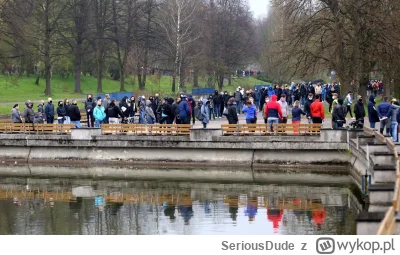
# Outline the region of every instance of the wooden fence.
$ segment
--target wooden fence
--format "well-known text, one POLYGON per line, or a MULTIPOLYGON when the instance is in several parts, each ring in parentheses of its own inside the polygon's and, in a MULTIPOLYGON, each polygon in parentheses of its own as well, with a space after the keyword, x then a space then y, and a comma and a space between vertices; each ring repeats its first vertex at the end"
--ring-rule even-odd
POLYGON ((182 136, 186 136, 190 135, 190 130, 193 126, 189 124, 155 124, 151 125, 135 124, 104 124, 101 126, 102 134, 107 135, 134 135, 141 136, 139 135, 145 136, 149 135, 156 136, 182 136))
POLYGON ((60 135, 65 134, 69 134, 74 126, 74 124, 43 124, 23 123, 0 123, 0 133, 15 134, 23 133, 26 134, 55 134, 60 135))
POLYGON ((321 130, 322 126, 321 124, 273 124, 271 129, 271 124, 225 124, 221 125, 223 136, 236 135, 243 136, 247 135, 252 136, 285 135, 299 135, 303 136, 308 135, 320 135, 321 130))

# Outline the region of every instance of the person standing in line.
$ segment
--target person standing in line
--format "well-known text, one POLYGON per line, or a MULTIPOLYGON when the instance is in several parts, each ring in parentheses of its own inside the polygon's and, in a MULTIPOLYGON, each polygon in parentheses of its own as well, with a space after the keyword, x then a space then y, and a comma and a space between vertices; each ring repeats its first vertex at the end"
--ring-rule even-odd
POLYGON ((398 101, 395 99, 394 98, 391 102, 392 106, 391 111, 391 133, 393 142, 397 142, 398 140, 398 123, 397 118, 400 107, 398 101))
POLYGON ((280 122, 284 124, 287 124, 289 112, 289 108, 288 104, 286 100, 287 98, 286 94, 283 94, 282 93, 281 98, 278 103, 281 107, 282 113, 282 120, 280 122))
POLYGON ((87 118, 88 123, 87 124, 89 128, 90 128, 94 126, 94 122, 93 111, 96 106, 96 104, 93 100, 92 95, 89 94, 85 103, 85 107, 87 118))
POLYGON ((80 124, 81 116, 80 111, 77 105, 77 100, 73 99, 72 102, 72 106, 71 104, 68 108, 68 113, 69 115, 71 120, 71 124, 74 124, 75 126, 75 128, 81 128, 81 122, 80 124))
POLYGON ((353 103, 353 93, 351 92, 349 92, 344 101, 344 105, 346 106, 347 110, 346 116, 347 118, 347 113, 350 113, 351 118, 354 120, 356 118, 353 118, 353 113, 352 115, 351 107, 353 103))
POLYGON ((94 110, 93 114, 95 121, 95 128, 100 128, 103 123, 103 122, 106 117, 105 109, 102 105, 102 103, 100 99, 97 103, 97 105, 94 110))
POLYGON ((240 114, 241 109, 242 95, 240 91, 240 88, 237 88, 236 92, 234 94, 235 99, 236 103, 237 113, 240 114))
POLYGON ((262 113, 265 125, 266 123, 267 125, 268 121, 266 114, 266 109, 267 105, 270 101, 269 97, 267 96, 266 96, 263 104, 262 113))
POLYGON ((384 132, 385 126, 386 128, 386 135, 390 135, 391 123, 391 108, 392 108, 390 103, 388 103, 388 97, 384 97, 383 100, 384 101, 380 104, 379 105, 377 110, 380 118, 380 133, 383 134, 384 132))
POLYGON ((281 119, 283 118, 282 113, 281 107, 280 106, 278 102, 277 104, 277 97, 276 95, 272 95, 271 99, 272 99, 267 105, 265 109, 265 116, 267 119, 267 123, 268 125, 269 123, 271 132, 273 132, 273 126, 274 124, 278 124, 281 119))
MULTIPOLYGON (((102 105, 106 111, 106 108, 107 110, 111 102, 110 99, 110 95, 108 94, 106 94, 104 100, 102 101, 102 105)), ((104 124, 108 124, 109 123, 107 115, 103 122, 104 124)))
POLYGON ((54 122, 54 118, 55 112, 54 105, 52 103, 52 98, 48 98, 48 102, 45 107, 45 112, 46 120, 47 124, 53 124, 54 122))
POLYGON ((11 113, 12 122, 15 123, 22 123, 22 119, 21 114, 19 110, 19 104, 15 104, 12 109, 12 115, 11 113))
POLYGON ((234 98, 230 98, 228 101, 228 113, 227 117, 228 121, 228 124, 238 124, 239 120, 238 121, 238 116, 236 108, 236 99, 234 98))
POLYGON ((376 108, 376 98, 374 94, 372 93, 369 99, 368 108, 368 116, 370 124, 370 128, 373 129, 375 129, 376 123, 379 122, 380 122, 380 120, 378 112, 376 108))
POLYGON ((63 101, 59 101, 58 103, 57 112, 58 117, 57 120, 58 120, 58 124, 64 124, 67 113, 65 108, 63 104, 63 101))
POLYGON ((203 125, 203 128, 206 129, 209 122, 209 109, 208 104, 210 103, 208 99, 203 99, 203 102, 200 111, 201 111, 202 119, 201 121, 203 125))
POLYGON ((310 111, 313 123, 318 124, 322 124, 324 119, 325 119, 324 105, 323 104, 320 100, 320 95, 316 95, 315 97, 315 101, 311 104, 310 109, 310 111))
POLYGON ((179 113, 181 124, 190 124, 191 120, 191 112, 189 104, 187 100, 187 96, 182 94, 181 101, 179 104, 179 113))
POLYGON ((314 101, 314 97, 312 93, 309 93, 308 96, 307 100, 305 102, 304 107, 304 111, 307 115, 309 125, 310 124, 312 123, 311 108, 311 105, 314 101))
MULTIPOLYGON (((307 115, 300 107, 300 103, 298 100, 294 102, 292 112, 292 124, 297 124, 297 125, 301 124, 301 115, 307 116, 305 115, 307 115)), ((297 134, 299 133, 299 126, 295 126, 294 129, 294 133, 297 134)))
POLYGON ((334 106, 332 117, 332 121, 334 124, 334 129, 341 129, 344 125, 346 122, 346 114, 347 108, 344 104, 343 99, 339 98, 338 100, 338 104, 334 106))
POLYGON ((364 120, 366 115, 364 105, 362 96, 358 96, 358 99, 354 107, 354 112, 356 119, 357 123, 359 121, 364 127, 364 120))
POLYGON ((70 105, 69 99, 67 97, 64 101, 64 103, 63 103, 66 113, 64 124, 70 124, 71 122, 68 109, 70 105))
POLYGON ((38 113, 41 113, 44 117, 45 115, 45 107, 44 100, 41 100, 39 104, 38 105, 38 113))

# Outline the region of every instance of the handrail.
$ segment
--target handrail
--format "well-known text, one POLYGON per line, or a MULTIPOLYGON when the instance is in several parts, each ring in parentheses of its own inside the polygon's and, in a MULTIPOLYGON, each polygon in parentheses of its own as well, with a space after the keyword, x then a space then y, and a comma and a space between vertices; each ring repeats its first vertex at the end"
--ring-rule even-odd
POLYGON ((399 157, 396 146, 393 142, 391 138, 386 138, 380 133, 376 131, 366 127, 364 127, 364 132, 367 134, 374 135, 376 139, 381 142, 385 143, 390 152, 394 154, 395 161, 396 167, 396 171, 397 179, 395 185, 394 197, 392 202, 393 206, 390 207, 381 223, 380 227, 377 234, 380 235, 390 235, 395 234, 396 228, 396 216, 400 211, 400 162, 399 157))
POLYGON ((394 207, 390 207, 390 208, 387 212, 384 219, 381 224, 378 230, 378 235, 393 235, 395 231, 396 225, 396 217, 395 219, 396 212, 394 207))

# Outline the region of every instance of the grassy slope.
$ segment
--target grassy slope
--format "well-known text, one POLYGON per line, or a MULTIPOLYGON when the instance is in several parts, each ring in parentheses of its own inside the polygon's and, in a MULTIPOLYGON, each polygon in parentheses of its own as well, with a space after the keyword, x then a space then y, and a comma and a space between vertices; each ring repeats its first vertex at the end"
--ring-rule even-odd
MULTIPOLYGON (((11 102, 17 102, 22 103, 28 100, 45 100, 48 98, 44 96, 45 84, 45 80, 41 78, 39 84, 39 86, 35 85, 36 77, 32 76, 29 78, 25 77, 21 78, 14 76, 2 76, 0 78, 0 103, 11 102)), ((96 78, 88 76, 82 76, 81 81, 82 94, 77 94, 73 93, 74 87, 74 79, 71 75, 69 78, 62 78, 55 76, 52 80, 52 96, 55 101, 66 98, 85 98, 87 94, 96 94, 97 88, 97 82, 96 78)), ((172 96, 171 89, 171 77, 167 76, 162 76, 160 82, 157 78, 157 76, 149 76, 147 80, 146 91, 141 91, 137 93, 152 94, 158 93, 162 95, 168 95, 172 96)), ((263 84, 264 83, 253 78, 240 78, 235 80, 234 78, 232 86, 225 85, 223 90, 232 91, 238 86, 246 88, 251 88, 255 85, 263 84)), ((103 79, 103 91, 107 93, 118 92, 120 88, 119 81, 115 81, 108 79, 103 79)), ((138 91, 138 86, 136 85, 134 80, 128 78, 125 87, 126 91, 138 91)), ((0 105, 0 114, 9 114, 12 105, 0 105)), ((192 90, 193 84, 191 83, 186 83, 188 94, 192 90)), ((207 81, 204 79, 200 79, 199 82, 202 88, 207 81)))

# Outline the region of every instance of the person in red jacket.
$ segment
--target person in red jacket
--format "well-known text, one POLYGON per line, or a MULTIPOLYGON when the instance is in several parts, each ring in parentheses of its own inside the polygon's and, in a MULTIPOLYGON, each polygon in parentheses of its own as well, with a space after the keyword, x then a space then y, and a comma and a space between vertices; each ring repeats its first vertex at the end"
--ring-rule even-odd
POLYGON ((310 107, 311 115, 313 122, 314 123, 318 124, 323 122, 324 118, 325 118, 324 107, 323 103, 320 100, 320 95, 316 95, 315 97, 315 101, 312 103, 310 107))
POLYGON ((273 100, 269 102, 265 108, 265 117, 267 120, 267 124, 271 125, 270 126, 271 132, 273 132, 273 124, 278 124, 280 119, 281 121, 283 117, 281 107, 279 103, 277 101, 277 97, 276 95, 272 95, 271 100, 273 100))

